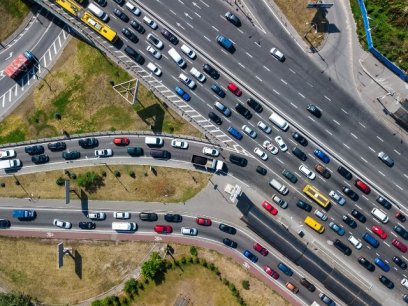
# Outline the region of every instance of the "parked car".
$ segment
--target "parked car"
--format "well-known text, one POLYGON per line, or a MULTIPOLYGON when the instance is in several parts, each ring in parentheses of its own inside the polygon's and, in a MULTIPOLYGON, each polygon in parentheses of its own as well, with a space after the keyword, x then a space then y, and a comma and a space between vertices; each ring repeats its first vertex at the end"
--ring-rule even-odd
POLYGON ((80 223, 79 221, 79 225, 78 223, 80 229, 88 230, 92 230, 96 228, 96 224, 95 222, 87 221, 86 222, 82 221, 80 223))
POLYGON ((362 213, 355 209, 353 209, 351 213, 351 215, 361 222, 361 223, 365 223, 366 222, 366 218, 362 213))
POLYGON ((242 95, 242 91, 238 88, 238 86, 231 82, 230 82, 227 87, 234 95, 238 96, 238 97, 242 95))
POLYGON ((352 250, 342 242, 338 239, 336 239, 333 245, 345 255, 348 256, 350 256, 352 252, 352 250))
POLYGON ((327 221, 328 217, 327 215, 323 213, 324 212, 318 209, 316 209, 314 213, 317 217, 323 221, 327 221))
POLYGON ((303 174, 308 178, 312 180, 314 180, 316 176, 316 174, 307 167, 305 165, 301 164, 299 168, 299 171, 303 174))
POLYGON ((333 222, 330 222, 329 225, 330 228, 339 235, 342 236, 345 234, 345 230, 337 224, 333 222))
POLYGON ((78 141, 78 143, 82 148, 87 149, 97 147, 99 144, 98 139, 94 138, 83 138, 78 141))
POLYGON ((379 226, 376 225, 372 226, 372 231, 382 239, 386 239, 387 237, 387 233, 379 226))
POLYGON ((253 139, 255 139, 257 137, 257 133, 253 130, 247 125, 243 125, 241 129, 245 133, 253 139))
POLYGON ((297 206, 298 207, 308 212, 310 212, 312 209, 312 205, 311 205, 307 203, 302 200, 298 200, 296 204, 297 206))
POLYGON ((408 231, 406 230, 401 226, 397 224, 397 225, 394 226, 393 230, 400 236, 405 240, 407 240, 408 238, 408 231))
POLYGON ((144 155, 144 151, 143 148, 139 147, 128 147, 127 149, 127 153, 131 156, 135 157, 142 156, 144 155))
POLYGON ((286 169, 285 168, 282 172, 282 175, 286 178, 291 182, 295 184, 298 180, 297 176, 295 175, 290 171, 286 169))
POLYGON ((175 148, 184 149, 188 149, 189 145, 187 141, 177 139, 173 139, 171 142, 171 146, 175 148))
POLYGON ((25 152, 26 153, 30 155, 36 155, 43 154, 44 152, 44 147, 41 145, 33 145, 31 146, 27 146, 24 148, 25 152))
POLYGON ((229 12, 226 12, 224 16, 225 16, 226 19, 234 25, 238 27, 242 26, 241 25, 241 22, 239 18, 234 14, 232 12, 228 11, 229 12))
POLYGON ((114 8, 113 11, 114 15, 115 15, 124 22, 128 22, 129 21, 129 17, 124 13, 120 10, 116 8, 114 8))
POLYGON ((284 152, 288 150, 287 146, 283 140, 281 136, 277 136, 276 135, 275 140, 282 152, 284 152))
POLYGON ((222 223, 219 225, 219 229, 224 232, 232 235, 235 235, 237 231, 236 228, 233 227, 222 223))
POLYGON ((138 21, 134 20, 133 19, 130 23, 130 24, 135 30, 141 34, 144 34, 145 33, 145 29, 138 21))
POLYGON ((273 215, 275 215, 279 212, 278 211, 273 205, 266 201, 263 201, 261 205, 264 209, 265 209, 270 213, 273 215))
POLYGON ((148 26, 154 30, 156 30, 158 27, 157 23, 151 19, 147 16, 144 16, 143 18, 143 22, 148 25, 148 26))
POLYGON ((363 192, 363 193, 368 194, 369 194, 371 190, 369 186, 367 184, 360 180, 356 180, 355 182, 355 186, 363 192))
POLYGON ((158 215, 156 213, 150 212, 142 212, 138 214, 140 215, 139 216, 140 220, 144 221, 153 222, 158 220, 158 215))
POLYGON ((376 269, 375 268, 374 264, 373 264, 368 260, 364 257, 359 257, 358 261, 360 265, 361 265, 369 271, 372 272, 376 269))
POLYGON ((237 103, 235 107, 235 110, 244 117, 249 120, 250 119, 252 118, 252 113, 243 105, 241 103, 237 103))
POLYGON ((390 201, 389 201, 384 197, 380 195, 378 195, 378 197, 376 199, 377 203, 378 203, 383 206, 383 207, 387 209, 391 209, 392 205, 390 201))
POLYGON ((87 214, 87 218, 88 218, 92 220, 105 220, 106 218, 106 213, 102 212, 92 212, 87 214))
POLYGON ((263 121, 259 121, 257 124, 257 127, 267 134, 270 134, 272 130, 272 128, 264 123, 263 121))
POLYGON ((154 231, 157 233, 163 234, 167 234, 172 233, 173 230, 171 226, 167 225, 155 225, 154 227, 154 231))
POLYGON ((344 223, 346 223, 348 225, 352 228, 356 228, 357 226, 357 224, 354 219, 350 217, 347 215, 343 215, 342 219, 344 223))
POLYGON ((400 257, 396 256, 393 257, 393 262, 403 270, 406 270, 407 268, 407 263, 403 261, 400 257))
POLYGON ((394 284, 390 279, 383 275, 382 274, 379 278, 380 282, 389 289, 393 289, 394 288, 394 284))
POLYGON ((137 43, 139 39, 137 37, 129 28, 123 28, 122 30, 122 34, 127 38, 134 43, 137 43))
POLYGON ((213 84, 211 87, 211 90, 220 97, 223 98, 227 95, 226 94, 224 90, 217 84, 213 84))
POLYGON ((182 218, 183 219, 181 215, 179 214, 175 214, 167 213, 164 217, 164 219, 168 222, 172 222, 177 223, 182 222, 182 218))
POLYGON ((254 249, 264 256, 267 256, 269 252, 268 250, 258 243, 254 243, 253 246, 254 249))
POLYGON ((213 112, 209 112, 208 116, 210 119, 211 120, 218 125, 221 125, 222 124, 222 120, 218 115, 213 112))
POLYGON ((97 157, 110 157, 114 154, 113 153, 112 149, 98 149, 100 150, 95 150, 94 154, 96 158, 97 157))
POLYGON ((175 91, 177 95, 181 97, 184 101, 189 101, 191 98, 189 94, 187 93, 181 88, 177 86, 176 85, 175 91))
POLYGON ((267 149, 270 152, 274 155, 276 155, 279 151, 279 149, 275 146, 268 140, 265 140, 263 143, 263 148, 267 149))
POLYGON ((348 197, 354 201, 357 201, 359 198, 358 194, 348 187, 347 186, 343 186, 342 191, 343 189, 344 194, 348 196, 348 197))
POLYGON ((402 252, 405 253, 407 252, 407 246, 396 238, 395 237, 392 241, 392 244, 398 249, 402 252))
POLYGON ((254 150, 254 153, 260 158, 265 161, 266 160, 268 159, 268 155, 263 151, 259 148, 257 146, 254 150))
POLYGON ((248 250, 245 250, 243 253, 243 255, 252 261, 252 262, 256 263, 258 261, 258 257, 248 250))
POLYGON ((344 206, 346 202, 347 201, 336 192, 333 190, 332 189, 329 193, 329 196, 337 203, 342 206, 344 206))
POLYGON ((263 108, 261 104, 255 100, 251 98, 247 99, 247 101, 248 106, 250 106, 255 112, 260 113, 262 112, 263 108))
POLYGON ((224 244, 232 248, 237 248, 238 244, 234 241, 228 238, 224 238, 223 241, 224 244))
POLYGON ((326 295, 322 293, 321 294, 320 292, 319 297, 326 305, 330 306, 334 306, 336 305, 334 301, 326 295))
POLYGON ((53 143, 48 143, 48 148, 49 150, 54 152, 55 151, 62 151, 66 149, 66 143, 64 142, 51 142, 53 143))
POLYGON ((125 146, 129 145, 130 141, 129 138, 125 137, 117 137, 113 139, 113 143, 118 146, 125 146))
POLYGON ((146 39, 158 49, 163 49, 164 45, 162 41, 155 35, 151 33, 147 35, 146 39))
POLYGON ((218 71, 208 64, 204 64, 203 67, 204 72, 211 76, 214 79, 218 79, 220 77, 220 73, 219 75, 218 71))
POLYGON ((302 150, 295 146, 295 147, 292 148, 292 153, 301 160, 306 162, 307 156, 302 150))
POLYGON ((264 271, 269 275, 276 280, 279 279, 279 273, 278 273, 274 270, 268 266, 267 265, 263 267, 264 271))
POLYGON ((285 264, 281 262, 278 265, 279 270, 281 270, 285 275, 286 273, 286 275, 291 277, 293 275, 293 271, 285 264))
POLYGON ((166 29, 162 29, 161 32, 162 35, 173 44, 176 45, 177 45, 179 41, 177 37, 172 33, 168 30, 166 29))
POLYGON ((330 162, 330 158, 322 151, 319 149, 315 149, 314 151, 314 155, 324 162, 326 164, 328 164, 330 162))
POLYGON ((349 171, 345 168, 343 166, 339 166, 337 170, 339 174, 343 176, 345 179, 350 180, 352 179, 352 175, 350 171, 349 171))
POLYGON ((80 156, 80 152, 76 151, 65 151, 62 153, 62 157, 66 160, 70 160, 79 159, 81 155, 80 156))
POLYGON ((219 155, 220 153, 218 149, 213 148, 209 147, 203 147, 203 151, 202 149, 203 154, 208 155, 214 157, 220 156, 219 155))
POLYGON ((0 151, 0 159, 8 159, 15 158, 16 156, 16 151, 11 149, 10 150, 6 150, 0 151))
POLYGON ((197 236, 198 232, 199 231, 195 228, 186 227, 182 227, 181 229, 181 233, 184 235, 195 236, 197 236))
POLYGON ((72 226, 72 224, 70 222, 61 220, 59 219, 55 219, 54 218, 53 223, 56 227, 58 227, 66 229, 70 229, 72 226))
POLYGON ((206 226, 211 226, 212 223, 210 219, 208 218, 201 217, 197 217, 196 219, 196 223, 199 225, 206 226))
POLYGON ((327 168, 322 165, 318 163, 318 164, 315 165, 315 168, 316 172, 317 172, 325 178, 328 179, 331 177, 331 173, 330 172, 327 168))
POLYGON ((130 219, 131 216, 129 212, 113 212, 113 218, 118 219, 130 219))
POLYGON ((41 164, 48 163, 49 161, 49 156, 45 154, 40 154, 42 155, 36 155, 31 157, 32 162, 35 164, 41 164))
POLYGON ((305 288, 311 292, 314 292, 316 289, 316 287, 305 278, 301 278, 300 282, 305 288))
POLYGON ((292 138, 303 146, 307 146, 308 142, 306 138, 301 135, 301 134, 297 132, 293 132, 292 134, 292 138))

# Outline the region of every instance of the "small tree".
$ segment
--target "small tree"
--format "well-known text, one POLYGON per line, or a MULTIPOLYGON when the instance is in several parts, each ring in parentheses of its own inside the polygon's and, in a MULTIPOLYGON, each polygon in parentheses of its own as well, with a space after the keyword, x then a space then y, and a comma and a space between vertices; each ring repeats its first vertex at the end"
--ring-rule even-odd
POLYGON ((116 170, 114 173, 115 178, 116 177, 120 177, 121 175, 120 171, 116 170))
POLYGON ((138 289, 138 281, 133 278, 130 279, 126 281, 124 286, 124 290, 128 295, 132 296, 132 295, 137 293, 138 289))
POLYGON ((251 289, 250 288, 250 284, 248 280, 243 280, 242 283, 242 287, 247 290, 251 289))
POLYGON ((93 171, 89 172, 87 172, 83 174, 80 174, 76 180, 77 184, 81 187, 84 187, 86 191, 91 192, 96 192, 96 190, 102 186, 103 186, 103 177, 93 171))
POLYGON ((165 263, 163 260, 160 256, 158 252, 153 252, 150 257, 150 259, 144 262, 141 268, 142 275, 143 275, 146 280, 150 279, 154 279, 157 274, 163 272, 165 269, 165 263))
POLYGON ((193 256, 197 256, 198 254, 198 252, 195 246, 191 246, 190 249, 190 254, 193 256))
POLYGON ((60 177, 56 180, 56 184, 60 186, 63 186, 65 183, 65 179, 61 177, 60 177))

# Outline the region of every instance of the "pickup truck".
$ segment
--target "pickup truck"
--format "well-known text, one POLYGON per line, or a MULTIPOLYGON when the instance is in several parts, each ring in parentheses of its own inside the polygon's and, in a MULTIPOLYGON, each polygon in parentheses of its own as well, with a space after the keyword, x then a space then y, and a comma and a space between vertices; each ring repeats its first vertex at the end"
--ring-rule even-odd
POLYGON ((219 160, 204 157, 196 155, 193 155, 191 161, 194 165, 199 167, 203 167, 207 170, 212 171, 219 172, 223 171, 224 166, 224 162, 219 160))
POLYGON ((36 212, 33 210, 23 210, 17 209, 19 210, 13 210, 12 215, 12 217, 21 220, 31 220, 35 218, 36 216, 36 212))

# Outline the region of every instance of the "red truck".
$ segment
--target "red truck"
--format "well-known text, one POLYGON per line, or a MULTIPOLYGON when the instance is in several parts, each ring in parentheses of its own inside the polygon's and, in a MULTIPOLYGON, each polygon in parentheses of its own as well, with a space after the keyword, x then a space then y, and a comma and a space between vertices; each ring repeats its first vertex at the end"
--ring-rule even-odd
POLYGON ((4 71, 7 76, 13 79, 17 77, 21 72, 26 71, 27 71, 27 67, 34 61, 34 56, 32 52, 31 51, 27 51, 22 54, 18 55, 5 69, 4 71))

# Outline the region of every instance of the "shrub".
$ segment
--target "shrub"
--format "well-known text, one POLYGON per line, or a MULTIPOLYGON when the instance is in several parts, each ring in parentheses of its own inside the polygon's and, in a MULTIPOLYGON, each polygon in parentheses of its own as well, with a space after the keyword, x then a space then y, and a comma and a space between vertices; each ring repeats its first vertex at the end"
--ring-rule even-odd
POLYGON ((187 261, 185 256, 184 256, 181 258, 181 262, 183 265, 186 264, 187 261))
POLYGON ((193 256, 197 256, 198 254, 198 252, 195 246, 191 246, 190 249, 190 254, 193 256))
POLYGON ((232 283, 229 284, 229 288, 232 292, 236 291, 236 288, 234 284, 232 283))
POLYGON ((250 284, 248 280, 243 280, 242 283, 242 287, 247 290, 251 289, 250 288, 250 284))
POLYGON ((17 179, 15 182, 16 185, 20 185, 20 183, 17 179))
POLYGON ((61 177, 60 177, 56 180, 56 184, 60 186, 63 186, 65 183, 65 179, 61 177))
POLYGON ((136 176, 135 172, 134 171, 130 171, 129 174, 130 177, 135 178, 136 176))
POLYGON ((1 188, 2 186, 4 188, 6 185, 3 181, 1 184, 1 188))
MULTIPOLYGON (((91 192, 96 192, 97 190, 98 189, 104 185, 103 181, 103 177, 99 175, 96 172, 92 171, 91 172, 87 172, 79 175, 76 181, 79 187, 84 187, 86 191, 91 192)), ((76 174, 72 173, 71 178, 76 178, 76 174)))
POLYGON ((138 287, 138 289, 143 290, 144 290, 144 286, 142 282, 139 282, 138 287))
POLYGON ((201 263, 200 262, 200 258, 196 257, 194 259, 194 263, 197 264, 201 263))
POLYGON ((132 295, 137 293, 138 287, 138 281, 133 278, 127 280, 124 285, 124 289, 123 289, 127 294, 131 296, 132 295))
POLYGON ((148 260, 144 262, 141 268, 141 272, 144 278, 145 278, 145 281, 147 284, 149 279, 154 279, 157 274, 163 272, 165 269, 165 263, 163 259, 160 256, 158 252, 153 252, 148 260))
POLYGON ((101 174, 103 177, 106 177, 107 175, 106 171, 102 171, 101 174))
POLYGON ((212 263, 211 262, 208 266, 208 268, 212 271, 214 271, 215 267, 216 266, 212 263))
POLYGON ((121 175, 120 171, 116 170, 114 173, 115 178, 116 177, 120 177, 121 175))
POLYGON ((188 256, 188 261, 189 263, 193 263, 194 262, 194 258, 190 256, 189 258, 188 256))
POLYGON ((173 268, 173 263, 169 261, 166 261, 166 269, 170 269, 173 268))
POLYGON ((229 286, 229 282, 228 279, 224 278, 223 277, 222 281, 224 285, 229 286))
POLYGON ((74 173, 72 173, 70 177, 74 180, 78 179, 77 178, 77 175, 74 173))

